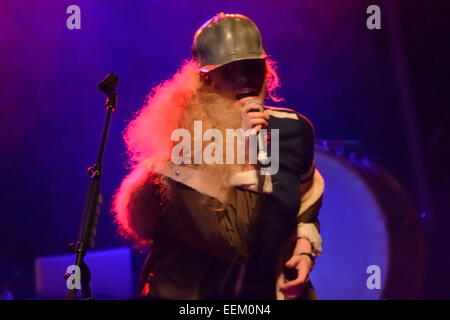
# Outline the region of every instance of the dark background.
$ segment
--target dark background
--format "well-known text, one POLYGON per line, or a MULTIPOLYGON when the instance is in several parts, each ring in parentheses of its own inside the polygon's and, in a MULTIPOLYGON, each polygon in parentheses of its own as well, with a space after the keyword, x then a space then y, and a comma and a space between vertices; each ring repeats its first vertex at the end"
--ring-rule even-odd
MULTIPOLYGON (((36 256, 67 253, 67 243, 76 239, 81 209, 88 180, 85 171, 95 160, 104 118, 104 95, 97 91, 96 83, 111 71, 120 76, 118 109, 114 113, 105 156, 102 192, 105 199, 97 240, 98 249, 129 245, 117 236, 110 216, 111 197, 126 173, 126 152, 120 135, 135 111, 139 110, 151 88, 174 74, 182 60, 190 57, 190 48, 195 30, 216 13, 241 13, 251 18, 261 30, 266 51, 277 61, 282 84, 277 94, 286 100, 276 106, 291 107, 307 116, 315 126, 318 139, 357 140, 357 153, 370 157, 386 168, 401 182, 417 206, 417 214, 421 215, 428 245, 426 282, 420 298, 450 298, 449 253, 450 202, 449 101, 449 6, 448 1, 242 1, 105 1, 1 1, 0 6, 0 172, 1 179, 0 267, 1 279, 10 283, 16 298, 28 298, 34 295, 33 262, 36 256), (371 3, 381 7, 382 30, 368 30, 366 9, 371 3), (76 3, 81 9, 81 30, 68 30, 66 7, 76 3)), ((137 262, 142 257, 136 253, 137 262)))

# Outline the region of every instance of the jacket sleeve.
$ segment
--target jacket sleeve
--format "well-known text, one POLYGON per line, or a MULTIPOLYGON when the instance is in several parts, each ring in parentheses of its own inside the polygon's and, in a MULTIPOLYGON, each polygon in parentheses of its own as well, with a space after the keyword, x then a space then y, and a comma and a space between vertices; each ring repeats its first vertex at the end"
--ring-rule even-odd
POLYGON ((163 210, 162 203, 162 196, 163 188, 158 175, 147 169, 142 167, 136 167, 122 182, 114 198, 113 209, 115 216, 115 222, 118 224, 120 233, 124 236, 132 239, 140 243, 148 243, 152 240, 157 222, 163 210))
POLYGON ((318 256, 322 251, 322 239, 320 233, 320 225, 318 217, 320 209, 322 205, 322 196, 324 188, 324 182, 322 177, 319 172, 315 167, 314 161, 315 145, 315 134, 313 124, 305 117, 299 114, 299 125, 302 144, 300 149, 303 151, 299 158, 300 168, 300 183, 312 183, 308 191, 301 195, 301 205, 297 221, 297 237, 301 238, 305 238, 309 240, 312 246, 313 253, 318 256))

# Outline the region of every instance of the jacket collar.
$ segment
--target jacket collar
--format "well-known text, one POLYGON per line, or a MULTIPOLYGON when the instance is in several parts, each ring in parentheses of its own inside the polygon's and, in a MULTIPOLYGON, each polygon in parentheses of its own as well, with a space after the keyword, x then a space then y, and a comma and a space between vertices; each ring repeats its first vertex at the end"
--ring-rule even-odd
MULTIPOLYGON (((223 203, 226 199, 226 193, 220 189, 218 184, 211 177, 209 172, 200 168, 191 167, 173 164, 171 161, 167 161, 162 167, 158 169, 153 166, 151 160, 147 159, 142 163, 146 168, 192 188, 193 189, 201 193, 217 199, 223 203)), ((258 179, 256 170, 251 170, 234 174, 229 180, 230 185, 236 187, 242 187, 250 191, 257 192, 258 179)), ((272 193, 272 183, 270 175, 265 175, 264 178, 263 193, 272 193)))

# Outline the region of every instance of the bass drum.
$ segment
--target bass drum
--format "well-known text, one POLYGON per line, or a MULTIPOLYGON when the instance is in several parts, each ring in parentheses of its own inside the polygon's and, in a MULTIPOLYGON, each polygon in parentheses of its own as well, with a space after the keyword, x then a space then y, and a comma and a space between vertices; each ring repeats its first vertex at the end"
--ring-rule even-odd
POLYGON ((415 299, 419 297, 423 282, 425 251, 423 231, 419 215, 405 191, 395 179, 384 169, 365 159, 347 159, 320 146, 316 147, 315 163, 325 180, 325 188, 322 207, 320 213, 320 230, 323 240, 323 253, 318 259, 310 277, 320 299, 415 299))

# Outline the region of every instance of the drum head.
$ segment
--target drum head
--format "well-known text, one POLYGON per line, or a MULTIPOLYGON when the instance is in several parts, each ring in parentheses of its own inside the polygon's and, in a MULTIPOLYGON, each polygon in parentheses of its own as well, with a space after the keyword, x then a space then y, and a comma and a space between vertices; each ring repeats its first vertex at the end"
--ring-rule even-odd
POLYGON ((407 299, 418 298, 423 277, 424 242, 418 215, 406 193, 392 176, 383 169, 368 161, 349 161, 345 158, 317 147, 315 162, 325 181, 325 188, 322 207, 319 216, 321 233, 323 240, 323 253, 318 259, 310 277, 320 299, 407 299))

